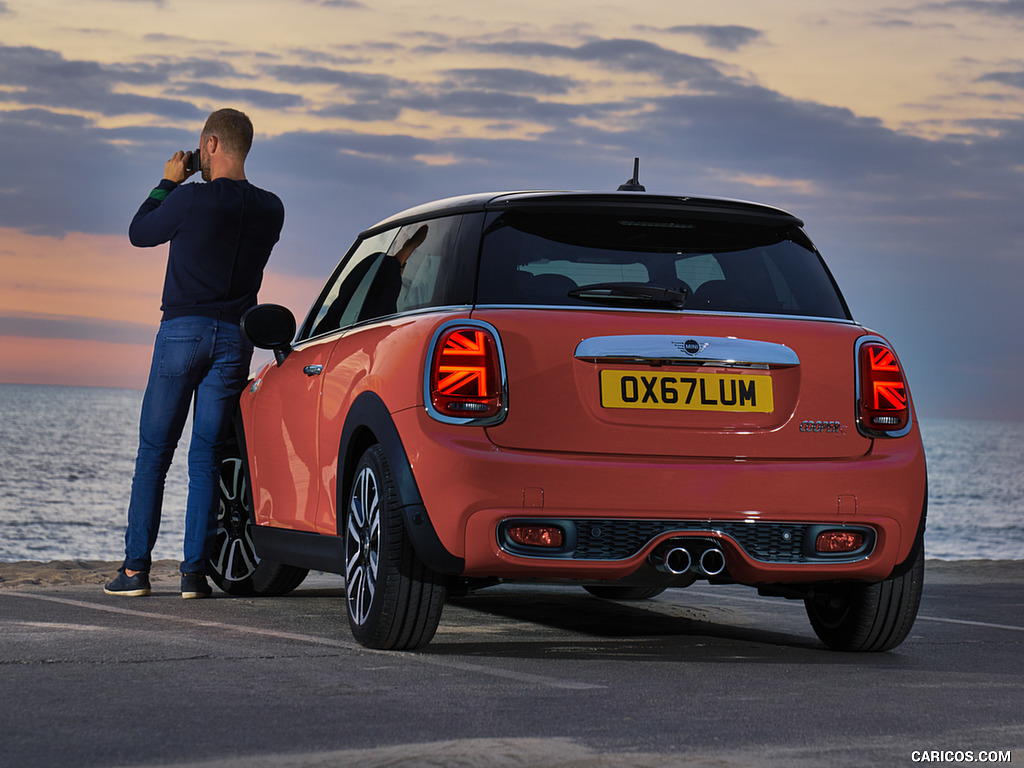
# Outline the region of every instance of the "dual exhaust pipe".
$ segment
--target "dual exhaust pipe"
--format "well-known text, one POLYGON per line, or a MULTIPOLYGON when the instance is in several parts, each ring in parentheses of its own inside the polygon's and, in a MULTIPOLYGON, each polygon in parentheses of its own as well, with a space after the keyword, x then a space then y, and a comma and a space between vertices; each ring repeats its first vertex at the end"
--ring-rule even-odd
POLYGON ((706 576, 717 576, 725 570, 726 562, 724 551, 716 545, 705 542, 693 542, 686 544, 676 541, 667 541, 655 548, 649 557, 649 561, 658 571, 674 575, 681 575, 691 570, 706 576))

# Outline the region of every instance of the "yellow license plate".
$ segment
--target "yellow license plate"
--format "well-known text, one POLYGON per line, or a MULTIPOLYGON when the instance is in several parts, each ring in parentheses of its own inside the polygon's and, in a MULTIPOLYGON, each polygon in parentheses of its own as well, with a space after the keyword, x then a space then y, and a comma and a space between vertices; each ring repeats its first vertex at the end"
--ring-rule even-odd
POLYGON ((774 411, 772 380, 770 375, 693 374, 673 374, 603 369, 600 373, 601 405, 607 408, 691 410, 770 413, 774 411))

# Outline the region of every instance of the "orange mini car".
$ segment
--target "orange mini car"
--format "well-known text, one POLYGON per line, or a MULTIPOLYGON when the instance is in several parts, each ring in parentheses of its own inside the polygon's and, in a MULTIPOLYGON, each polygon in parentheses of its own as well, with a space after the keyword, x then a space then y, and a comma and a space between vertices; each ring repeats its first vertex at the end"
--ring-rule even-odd
POLYGON ((350 626, 359 643, 376 648, 415 648, 433 638, 448 593, 510 581, 577 584, 602 599, 643 599, 696 581, 749 584, 762 594, 802 599, 815 632, 831 648, 861 651, 892 649, 906 637, 917 615, 923 572, 927 469, 908 387, 895 351, 885 339, 855 323, 831 275, 797 219, 784 211, 752 203, 621 191, 614 193, 535 192, 476 195, 443 200, 405 211, 363 232, 338 266, 300 326, 283 306, 260 305, 245 316, 242 327, 255 345, 275 352, 241 397, 236 449, 225 460, 214 580, 229 594, 282 594, 297 586, 310 568, 344 575, 350 626))

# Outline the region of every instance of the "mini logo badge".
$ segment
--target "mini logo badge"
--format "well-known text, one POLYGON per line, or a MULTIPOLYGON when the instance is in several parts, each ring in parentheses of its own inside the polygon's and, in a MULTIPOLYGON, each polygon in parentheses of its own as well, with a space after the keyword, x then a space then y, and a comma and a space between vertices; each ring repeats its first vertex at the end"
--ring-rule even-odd
POLYGON ((701 353, 707 348, 708 344, 699 342, 694 339, 688 339, 680 347, 685 353, 692 356, 701 353))

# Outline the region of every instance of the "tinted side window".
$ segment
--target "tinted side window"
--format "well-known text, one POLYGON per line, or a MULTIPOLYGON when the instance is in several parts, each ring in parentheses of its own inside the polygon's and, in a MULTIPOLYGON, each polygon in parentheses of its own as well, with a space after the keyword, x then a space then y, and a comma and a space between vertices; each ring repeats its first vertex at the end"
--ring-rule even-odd
POLYGON ((452 257, 455 252, 462 216, 452 216, 421 222, 403 227, 388 252, 400 265, 401 286, 394 302, 398 312, 446 304, 441 276, 447 270, 452 268, 452 257))
POLYGON ((479 225, 464 227, 463 220, 477 221, 479 217, 454 215, 415 223, 373 235, 358 243, 340 265, 307 319, 299 336, 300 340, 322 335, 362 322, 403 312, 430 307, 471 303, 475 260, 479 242, 479 225))
POLYGON ((338 268, 311 312, 299 339, 313 337, 334 331, 351 324, 357 320, 357 314, 363 304, 381 264, 384 255, 394 240, 396 233, 394 229, 377 235, 360 242, 338 268))
POLYGON ((413 310, 444 305, 450 302, 450 297, 446 295, 444 275, 452 270, 462 218, 458 215, 419 222, 401 228, 375 271, 363 303, 358 309, 358 322, 413 310))

